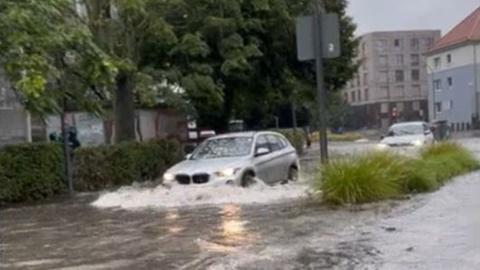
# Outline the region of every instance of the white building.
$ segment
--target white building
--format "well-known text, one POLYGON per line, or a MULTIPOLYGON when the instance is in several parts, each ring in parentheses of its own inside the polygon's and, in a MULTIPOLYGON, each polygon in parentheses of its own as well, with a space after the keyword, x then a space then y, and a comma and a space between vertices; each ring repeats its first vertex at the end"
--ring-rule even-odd
POLYGON ((480 67, 480 7, 471 14, 436 43, 433 49, 428 52, 427 55, 429 82, 429 114, 431 120, 444 120, 448 121, 453 129, 459 131, 466 130, 477 126, 480 113, 479 98, 480 87, 479 83, 480 67))

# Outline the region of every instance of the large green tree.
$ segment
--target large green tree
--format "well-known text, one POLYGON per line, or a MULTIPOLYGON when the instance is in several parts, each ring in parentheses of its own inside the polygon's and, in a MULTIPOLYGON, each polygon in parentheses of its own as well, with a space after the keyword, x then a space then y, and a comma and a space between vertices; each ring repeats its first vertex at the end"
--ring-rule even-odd
MULTIPOLYGON (((310 14, 315 1, 311 0, 213 0, 176 0, 170 2, 165 18, 175 31, 180 41, 168 52, 162 44, 153 44, 149 49, 151 62, 166 63, 158 59, 169 59, 166 68, 174 78, 185 88, 192 103, 198 110, 201 125, 209 126, 218 129, 225 129, 229 119, 234 117, 245 119, 251 127, 261 128, 267 126, 272 120, 273 113, 281 104, 292 103, 300 107, 307 106, 315 110, 315 75, 313 62, 305 63, 299 62, 296 57, 295 18, 300 15, 310 14)), ((357 65, 352 61, 356 53, 357 42, 354 37, 355 25, 345 12, 347 2, 343 0, 337 1, 327 0, 323 3, 327 12, 338 12, 341 18, 342 36, 342 57, 325 62, 326 86, 329 91, 337 91, 352 77, 357 65)))
MULTIPOLYGON (((176 43, 176 37, 169 26, 164 20, 164 10, 166 1, 144 0, 78 0, 76 5, 79 12, 95 37, 95 43, 107 53, 114 60, 119 71, 115 80, 115 87, 113 93, 113 102, 115 125, 115 140, 119 142, 135 139, 135 106, 143 102, 145 97, 157 98, 150 93, 159 89, 168 90, 168 87, 162 87, 163 78, 148 66, 143 48, 149 44, 160 44, 167 49, 176 43)), ((157 91, 160 95, 163 91, 157 91)))
POLYGON ((27 0, 2 0, 0 6, 0 68, 3 68, 14 89, 29 111, 41 115, 61 112, 65 102, 76 107, 90 111, 99 111, 102 106, 102 99, 107 95, 106 91, 116 73, 116 69, 110 58, 96 45, 90 31, 80 20, 70 0, 47 0, 43 1, 27 0))

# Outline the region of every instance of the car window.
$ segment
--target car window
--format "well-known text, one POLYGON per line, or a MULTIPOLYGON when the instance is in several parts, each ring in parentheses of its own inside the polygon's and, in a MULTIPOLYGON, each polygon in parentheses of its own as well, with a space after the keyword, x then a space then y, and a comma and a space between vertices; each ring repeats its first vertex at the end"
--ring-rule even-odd
POLYGON ((252 149, 253 139, 252 137, 230 137, 228 138, 221 138, 208 140, 203 143, 196 149, 192 155, 191 159, 195 160, 200 159, 207 159, 222 158, 235 157, 246 156, 250 154, 252 149))
POLYGON ((268 135, 267 138, 270 144, 272 152, 279 151, 284 148, 281 142, 277 136, 272 135, 268 135))
POLYGON ((255 151, 260 148, 266 148, 272 151, 268 140, 267 141, 267 137, 265 135, 261 135, 259 136, 258 136, 255 147, 255 151))
POLYGON ((278 136, 276 137, 280 140, 282 147, 282 149, 287 148, 289 144, 285 138, 278 136))

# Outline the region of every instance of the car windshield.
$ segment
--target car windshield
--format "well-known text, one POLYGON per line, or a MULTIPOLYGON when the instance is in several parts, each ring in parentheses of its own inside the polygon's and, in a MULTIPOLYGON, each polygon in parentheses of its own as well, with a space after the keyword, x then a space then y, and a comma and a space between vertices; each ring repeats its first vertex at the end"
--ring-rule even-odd
POLYGON ((394 126, 390 128, 388 135, 391 136, 398 136, 415 135, 419 135, 424 133, 424 129, 422 125, 414 124, 410 125, 404 125, 394 126))
POLYGON ((253 141, 253 137, 230 137, 228 138, 220 138, 216 139, 208 140, 201 145, 194 152, 191 157, 192 160, 206 159, 223 158, 248 156, 251 152, 253 141))

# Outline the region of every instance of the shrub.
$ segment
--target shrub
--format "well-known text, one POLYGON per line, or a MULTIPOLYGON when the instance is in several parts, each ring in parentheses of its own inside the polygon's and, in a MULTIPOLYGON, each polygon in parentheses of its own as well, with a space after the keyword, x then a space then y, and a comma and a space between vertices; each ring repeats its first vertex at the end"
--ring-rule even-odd
POLYGON ((62 164, 63 158, 61 146, 56 144, 23 144, 4 147, 0 152, 0 201, 9 202, 30 201, 44 199, 59 193, 65 189, 63 178, 63 168, 62 164))
POLYGON ((422 159, 416 159, 414 160, 409 160, 406 165, 406 173, 403 185, 405 194, 406 193, 429 192, 438 189, 439 185, 436 173, 432 166, 434 163, 426 161, 422 159))
POLYGON ((305 132, 301 130, 296 130, 290 129, 288 130, 277 130, 277 132, 278 132, 285 136, 296 150, 299 156, 304 154, 304 148, 306 141, 305 132))
POLYGON ((443 183, 453 177, 470 172, 479 168, 479 163, 475 158, 472 153, 460 145, 452 142, 445 142, 426 147, 421 153, 421 158, 426 162, 426 166, 430 168, 431 171, 435 172, 436 179, 439 183, 443 183))
POLYGON ((373 152, 354 157, 340 159, 332 162, 321 169, 320 176, 316 178, 315 187, 323 191, 323 199, 328 202, 336 204, 350 204, 372 202, 392 198, 401 194, 401 188, 402 182, 405 177, 404 167, 406 163, 404 159, 387 152, 373 152))
POLYGON ((176 143, 172 141, 160 140, 155 140, 144 143, 132 142, 109 146, 105 146, 89 148, 82 148, 76 151, 75 156, 75 185, 77 190, 82 191, 94 191, 122 185, 128 185, 134 182, 141 182, 158 179, 167 168, 177 162, 181 156, 180 146, 176 143))
POLYGON ((315 181, 315 189, 323 191, 323 199, 328 202, 338 204, 366 203, 391 198, 403 193, 418 192, 427 192, 435 190, 442 184, 454 177, 480 168, 479 163, 471 153, 460 145, 453 143, 440 143, 421 150, 420 157, 416 158, 401 156, 388 152, 368 153, 355 157, 340 159, 324 167, 315 181))

